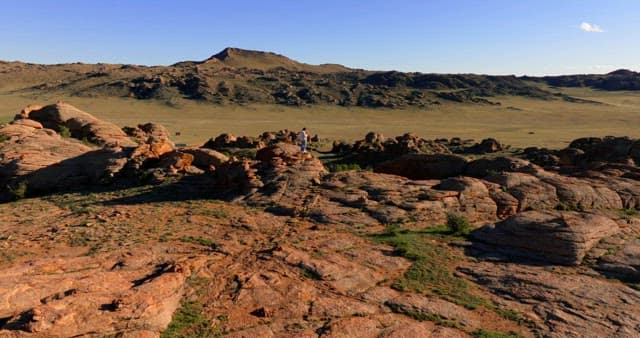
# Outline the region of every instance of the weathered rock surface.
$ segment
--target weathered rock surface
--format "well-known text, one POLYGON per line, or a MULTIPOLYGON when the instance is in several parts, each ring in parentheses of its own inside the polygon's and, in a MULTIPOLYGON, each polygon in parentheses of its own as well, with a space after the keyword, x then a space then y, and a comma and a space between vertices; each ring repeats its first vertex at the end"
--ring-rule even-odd
POLYGON ((620 231, 616 222, 604 216, 590 213, 548 211, 525 211, 512 216, 505 220, 482 228, 472 234, 475 240, 495 245, 498 251, 503 251, 528 258, 557 264, 576 265, 580 264, 586 253, 590 249, 601 239, 620 231))
POLYGON ((29 336, 63 336, 67 337, 84 335, 119 334, 143 336, 148 335, 154 336, 168 325, 180 301, 185 283, 193 265, 187 261, 176 263, 166 262, 160 263, 154 262, 155 255, 139 252, 140 259, 129 259, 117 253, 104 257, 65 259, 40 259, 13 271, 8 277, 5 273, 0 283, 0 335, 12 337, 15 331, 16 337, 29 336))
POLYGON ((57 131, 61 131, 61 126, 68 128, 72 137, 82 140, 86 139, 91 142, 100 145, 117 145, 125 147, 131 146, 135 146, 135 142, 128 138, 121 128, 111 123, 100 120, 90 114, 80 110, 70 104, 60 102, 37 109, 22 110, 25 112, 23 117, 40 122, 46 128, 57 131))
POLYGON ((205 148, 185 148, 180 150, 181 152, 193 155, 193 165, 204 170, 214 169, 221 166, 221 165, 229 160, 227 156, 214 150, 205 148))
POLYGON ((443 180, 435 187, 439 190, 451 191, 455 191, 459 193, 458 200, 460 207, 459 212, 463 214, 472 222, 495 220, 497 213, 497 205, 491 197, 485 183, 477 179, 466 177, 461 177, 457 178, 450 178, 443 180))
POLYGON ((455 304, 439 299, 432 299, 416 294, 405 294, 387 301, 386 304, 395 311, 402 313, 415 313, 421 316, 439 318, 446 320, 451 320, 461 324, 463 326, 474 329, 479 327, 480 323, 473 312, 455 304))
POLYGON ((604 273, 605 275, 623 280, 629 282, 636 283, 640 283, 640 239, 636 238, 628 241, 618 250, 613 253, 601 257, 598 262, 596 268, 604 273))
MULTIPOLYGON (((3 140, 0 144, 0 200, 6 201, 14 198, 16 189, 20 186, 21 193, 35 194, 57 190, 64 190, 90 184, 103 184, 113 182, 118 176, 127 177, 137 177, 142 170, 152 169, 152 174, 159 182, 165 177, 179 172, 202 173, 203 171, 191 165, 196 159, 194 155, 186 152, 175 152, 175 144, 170 140, 168 130, 161 125, 149 123, 133 128, 125 128, 127 132, 136 142, 131 139, 115 125, 102 121, 63 102, 42 108, 36 107, 26 107, 14 121, 0 128, 0 136, 3 140), (61 137, 52 127, 62 131, 61 126, 68 127, 72 137, 61 137)), ((214 163, 220 164, 225 158, 220 154, 204 151, 194 151, 198 156, 198 163, 212 163, 206 169, 214 163)))
MULTIPOLYGON (((59 188, 67 188, 89 183, 96 184, 108 180, 120 171, 126 163, 126 153, 120 148, 97 148, 86 145, 75 139, 61 137, 51 129, 42 128, 34 123, 23 123, 10 124, 0 129, 0 136, 5 136, 9 139, 0 143, 0 200, 12 199, 6 187, 12 187, 24 182, 30 192, 46 191, 59 188)), ((32 121, 23 119, 18 121, 32 121)))
POLYGON ((542 326, 544 336, 555 337, 637 337, 640 330, 640 292, 618 282, 578 273, 570 268, 554 268, 508 263, 482 262, 464 264, 459 271, 500 297, 511 306, 528 315, 542 326))

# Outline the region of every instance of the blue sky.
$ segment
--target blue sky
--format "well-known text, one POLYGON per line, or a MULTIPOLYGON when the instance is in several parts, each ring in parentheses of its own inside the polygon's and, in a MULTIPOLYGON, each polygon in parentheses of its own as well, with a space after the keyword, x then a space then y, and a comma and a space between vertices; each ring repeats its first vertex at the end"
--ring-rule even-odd
POLYGON ((165 65, 185 60, 202 60, 228 46, 277 52, 306 63, 338 63, 357 68, 448 73, 531 74, 603 73, 619 68, 640 69, 640 1, 632 0, 593 1, 589 0, 465 0, 434 1, 404 0, 236 0, 230 1, 178 0, 3 0, 0 15, 0 60, 17 60, 40 63, 95 62, 165 65))

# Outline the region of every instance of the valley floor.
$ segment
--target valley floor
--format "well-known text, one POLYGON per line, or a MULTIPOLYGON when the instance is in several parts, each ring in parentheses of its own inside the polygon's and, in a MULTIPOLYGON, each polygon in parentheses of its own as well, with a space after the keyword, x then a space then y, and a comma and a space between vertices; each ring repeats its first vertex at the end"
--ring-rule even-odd
POLYGON ((173 134, 180 133, 172 139, 179 144, 200 145, 210 138, 223 133, 231 133, 235 135, 258 135, 266 130, 299 129, 306 125, 312 135, 317 133, 320 138, 352 140, 358 139, 371 130, 390 136, 411 132, 427 139, 459 137, 479 140, 488 137, 493 137, 504 143, 517 147, 533 146, 559 148, 566 147, 571 140, 586 136, 625 135, 634 138, 640 137, 637 125, 640 118, 640 93, 628 92, 604 92, 587 89, 562 89, 563 94, 604 103, 573 103, 557 100, 549 101, 516 97, 499 97, 490 99, 500 102, 500 106, 446 103, 421 109, 369 109, 355 107, 349 108, 321 105, 297 108, 280 105, 216 105, 186 100, 170 105, 161 101, 113 98, 59 97, 44 94, 30 96, 13 94, 6 91, 0 94, 0 120, 9 120, 25 106, 32 103, 52 102, 61 99, 120 126, 134 126, 142 122, 150 121, 165 125, 173 134))

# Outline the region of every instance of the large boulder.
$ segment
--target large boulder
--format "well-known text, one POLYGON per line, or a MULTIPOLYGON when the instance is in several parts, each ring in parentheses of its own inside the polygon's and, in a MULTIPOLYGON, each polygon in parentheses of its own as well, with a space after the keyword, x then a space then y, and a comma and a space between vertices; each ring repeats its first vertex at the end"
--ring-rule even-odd
POLYGON ((5 139, 0 145, 0 200, 5 201, 12 198, 10 190, 15 188, 16 183, 28 186, 28 192, 48 191, 52 189, 73 187, 79 184, 90 183, 96 183, 108 180, 121 170, 126 162, 126 155, 120 147, 99 149, 85 144, 72 138, 63 138, 51 129, 42 128, 40 124, 31 120, 23 119, 0 128, 0 137, 5 139))
POLYGON ((296 162, 305 155, 300 151, 300 147, 289 143, 280 142, 270 146, 260 149, 256 154, 256 159, 263 162, 269 162, 276 158, 282 159, 286 162, 296 162))
POLYGON ((153 123, 147 123, 132 127, 125 127, 124 129, 127 134, 137 141, 137 146, 130 155, 131 161, 129 161, 128 166, 131 170, 136 171, 146 167, 152 166, 157 164, 162 156, 173 152, 176 148, 174 143, 170 140, 168 131, 164 126, 153 123))
POLYGON ((491 182, 498 184, 503 190, 513 196, 518 202, 518 211, 533 210, 555 209, 558 206, 559 202, 555 187, 542 181, 538 178, 530 174, 513 172, 502 172, 504 173, 495 174, 485 177, 485 180, 491 182))
POLYGON ((580 210, 591 209, 622 209, 623 205, 620 196, 614 191, 603 184, 597 185, 574 178, 557 175, 548 177, 542 179, 542 181, 555 187, 557 196, 561 207, 580 210))
POLYGON ((170 134, 167 128, 162 125, 155 123, 147 123, 145 124, 140 124, 136 127, 127 127, 123 128, 127 135, 135 139, 138 144, 166 144, 173 149, 175 147, 174 143, 170 140, 170 134))
POLYGON ((620 230, 617 223, 605 216, 589 213, 550 211, 527 211, 512 216, 501 222, 478 229, 472 233, 474 240, 494 245, 496 250, 531 259, 566 265, 579 265, 587 252, 601 239, 614 234, 620 230))
POLYGON ((482 154, 498 152, 503 150, 503 145, 496 140, 497 139, 490 138, 484 139, 482 141, 467 149, 467 152, 475 154, 482 154))
POLYGON ((217 168, 230 159, 227 156, 217 151, 211 149, 205 148, 186 148, 181 150, 181 152, 190 154, 194 157, 192 165, 202 169, 207 170, 212 168, 217 168))
POLYGON ((627 282, 631 282, 636 283, 640 282, 640 238, 636 238, 628 241, 618 250, 608 255, 603 256, 598 262, 596 268, 604 273, 605 275, 621 279, 627 282))
POLYGON ((497 206, 490 196, 487 186, 481 181, 477 179, 468 177, 457 177, 443 180, 440 184, 434 187, 440 190, 456 191, 459 193, 458 198, 460 206, 460 211, 472 222, 491 220, 495 220, 497 213, 497 206))
POLYGON ((149 123, 133 128, 124 128, 133 139, 115 125, 99 120, 91 115, 65 103, 41 107, 26 107, 11 123, 0 126, 0 189, 0 200, 3 201, 29 194, 72 188, 87 184, 110 183, 117 176, 139 177, 139 170, 154 167, 169 172, 185 171, 190 173, 203 172, 191 166, 195 158, 192 154, 174 152, 175 146, 169 138, 168 130, 161 125, 149 123))
POLYGON ((582 155, 587 162, 596 162, 600 161, 611 162, 619 162, 624 163, 631 159, 636 160, 640 160, 640 140, 636 140, 626 137, 618 137, 609 136, 602 138, 589 137, 577 139, 571 142, 568 148, 573 148, 580 149, 584 154, 582 155))
POLYGON ((462 174, 468 162, 461 156, 446 154, 406 154, 396 159, 382 163, 373 170, 376 172, 403 176, 412 179, 440 179, 458 176, 462 174))
POLYGON ((69 130, 70 136, 82 140, 83 139, 98 145, 104 145, 135 146, 135 142, 128 138, 122 129, 115 124, 98 119, 92 115, 81 110, 67 103, 59 102, 55 104, 46 106, 39 109, 31 109, 36 107, 32 107, 28 109, 24 109, 19 116, 21 119, 26 118, 40 122, 45 127, 59 132, 65 128, 69 130))

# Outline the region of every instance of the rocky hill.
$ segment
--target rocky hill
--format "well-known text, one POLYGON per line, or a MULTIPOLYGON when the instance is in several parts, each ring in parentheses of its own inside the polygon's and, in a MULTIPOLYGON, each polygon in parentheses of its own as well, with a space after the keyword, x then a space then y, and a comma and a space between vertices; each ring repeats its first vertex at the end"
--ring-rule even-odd
POLYGON ((477 142, 454 139, 427 140, 411 133, 391 138, 373 132, 352 144, 336 142, 329 153, 301 153, 292 131, 266 132, 256 137, 223 134, 195 148, 177 148, 164 127, 151 123, 121 129, 61 101, 53 105, 27 107, 9 123, 0 126, 0 200, 0 268, 0 337, 87 336, 148 337, 616 337, 638 337, 640 325, 640 140, 623 137, 580 138, 561 151, 533 148, 517 153, 492 138, 477 142))
POLYGON ((528 80, 543 82, 549 85, 559 87, 587 87, 600 90, 615 91, 624 90, 633 91, 640 90, 640 73, 624 69, 620 69, 606 74, 598 75, 594 74, 578 75, 548 76, 539 78, 527 77, 528 80))
POLYGON ((107 97, 129 97, 161 100, 170 104, 182 99, 200 100, 221 104, 240 104, 259 103, 291 105, 295 106, 318 104, 370 107, 423 107, 449 101, 482 104, 500 104, 493 96, 512 95, 547 100, 568 100, 576 103, 580 100, 539 88, 534 81, 553 81, 548 79, 518 78, 514 76, 497 76, 466 74, 439 74, 405 73, 393 71, 381 72, 352 69, 338 65, 308 65, 274 53, 228 48, 205 60, 180 62, 170 66, 145 66, 102 64, 71 64, 41 65, 16 62, 0 62, 0 90, 18 93, 45 93, 64 96, 107 97))

